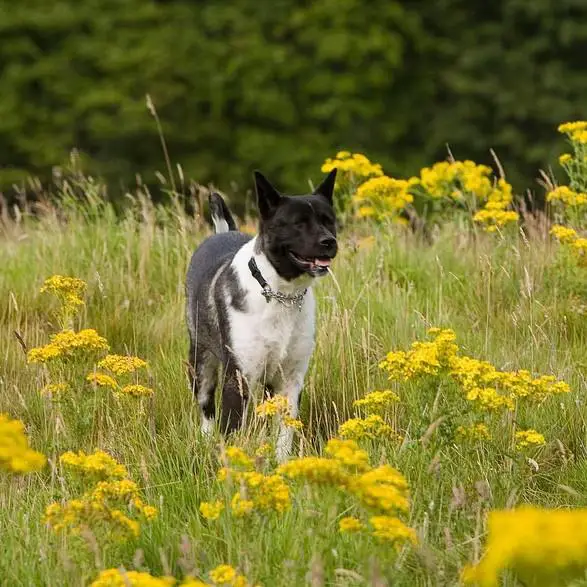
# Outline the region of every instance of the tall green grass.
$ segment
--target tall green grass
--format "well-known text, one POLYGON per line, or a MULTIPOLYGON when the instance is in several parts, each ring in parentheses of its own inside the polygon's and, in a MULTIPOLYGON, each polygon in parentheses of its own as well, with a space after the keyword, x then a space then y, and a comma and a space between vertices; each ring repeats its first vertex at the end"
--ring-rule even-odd
MULTIPOLYGON (((333 491, 296 490, 292 509, 281 518, 270 517, 252 522, 208 523, 198 514, 199 503, 219 493, 215 478, 218 438, 208 441, 199 435, 197 409, 188 390, 186 371, 187 333, 184 321, 184 278, 190 255, 208 230, 176 207, 156 207, 143 198, 117 218, 111 206, 92 196, 82 206, 65 203, 58 211, 50 208, 40 217, 3 222, 0 234, 0 409, 26 422, 33 446, 49 456, 50 464, 43 472, 22 477, 0 476, 0 585, 86 585, 103 568, 121 565, 158 574, 204 571, 224 562, 239 566, 251 580, 267 585, 455 585, 462 565, 480 557, 486 510, 528 502, 545 505, 570 506, 587 505, 585 395, 587 391, 587 329, 585 276, 540 234, 468 235, 446 226, 432 245, 394 227, 364 226, 346 230, 340 237, 341 251, 333 266, 336 282, 328 276, 317 285, 318 321, 316 348, 306 380, 301 411, 306 441, 295 446, 302 454, 316 450, 353 411, 351 402, 371 390, 389 386, 376 364, 388 350, 407 347, 431 326, 453 327, 465 354, 489 360, 501 368, 553 374, 569 383, 574 392, 537 408, 536 418, 549 443, 534 455, 534 463, 504 457, 485 447, 446 446, 418 441, 432 420, 415 387, 398 422, 411 441, 399 444, 377 443, 370 448, 374 465, 387 460, 407 475, 412 495, 411 525, 418 530, 420 546, 397 555, 368 536, 341 536, 336 525, 345 508, 333 491), (74 413, 63 413, 38 395, 43 383, 38 366, 28 365, 15 331, 28 348, 44 344, 57 325, 50 321, 51 300, 38 292, 43 280, 53 274, 78 276, 88 282, 86 305, 78 320, 107 338, 115 352, 137 354, 150 362, 156 394, 145 413, 119 413, 103 394, 74 413), (161 508, 160 519, 146 526, 137 542, 124 546, 102 542, 89 549, 70 539, 56 537, 40 523, 44 507, 67 493, 56 459, 64 450, 93 450, 100 446, 126 464, 151 503, 161 508), (371 246, 360 237, 375 236, 371 246)), ((242 442, 255 445, 254 430, 244 431, 242 442)))

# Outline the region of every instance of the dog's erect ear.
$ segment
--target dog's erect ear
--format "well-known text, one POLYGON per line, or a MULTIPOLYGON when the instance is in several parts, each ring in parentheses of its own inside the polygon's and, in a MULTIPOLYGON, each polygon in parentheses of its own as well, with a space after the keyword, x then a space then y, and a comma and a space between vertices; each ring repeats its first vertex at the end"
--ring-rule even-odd
POLYGON ((262 218, 266 218, 271 215, 280 202, 281 196, 279 193, 271 184, 262 173, 256 170, 254 174, 256 192, 259 211, 262 218))
POLYGON ((333 204, 333 196, 334 190, 337 171, 337 168, 333 168, 330 172, 320 185, 314 190, 314 194, 318 194, 324 196, 328 200, 331 205, 333 204))

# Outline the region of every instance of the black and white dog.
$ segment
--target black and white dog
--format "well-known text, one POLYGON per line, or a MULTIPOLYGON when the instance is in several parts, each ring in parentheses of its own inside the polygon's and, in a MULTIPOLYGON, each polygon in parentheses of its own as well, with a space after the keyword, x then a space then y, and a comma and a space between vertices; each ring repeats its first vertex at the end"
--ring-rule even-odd
MULTIPOLYGON (((229 432, 238 428, 242 422, 250 392, 259 384, 268 392, 287 396, 291 417, 297 417, 302 386, 314 346, 315 302, 311 286, 315 278, 326 274, 337 251, 335 216, 332 202, 336 173, 335 168, 311 195, 295 196, 281 195, 260 172, 254 172, 260 223, 258 236, 251 237, 237 231, 234 221, 222 198, 214 193, 210 198, 212 219, 217 233, 204 240, 193 254, 187 274, 187 321, 190 338, 189 364, 192 389, 201 407, 203 432, 210 433, 215 423, 215 392, 220 366, 222 370, 222 405, 220 422, 223 431, 229 432)), ((282 426, 277 445, 277 459, 284 460, 291 450, 292 430, 282 426)))

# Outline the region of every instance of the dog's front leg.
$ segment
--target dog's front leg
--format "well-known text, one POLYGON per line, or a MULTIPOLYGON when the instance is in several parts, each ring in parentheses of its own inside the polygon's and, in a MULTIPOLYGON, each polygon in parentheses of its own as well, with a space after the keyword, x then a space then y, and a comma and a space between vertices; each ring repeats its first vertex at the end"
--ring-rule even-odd
MULTIPOLYGON (((299 411, 299 407, 303 383, 303 376, 289 381, 277 392, 287 397, 289 409, 289 413, 292 418, 297 418, 299 411)), ((282 422, 280 426, 276 449, 276 455, 278 462, 282 463, 286 460, 290 454, 293 441, 293 429, 287 426, 282 422)))

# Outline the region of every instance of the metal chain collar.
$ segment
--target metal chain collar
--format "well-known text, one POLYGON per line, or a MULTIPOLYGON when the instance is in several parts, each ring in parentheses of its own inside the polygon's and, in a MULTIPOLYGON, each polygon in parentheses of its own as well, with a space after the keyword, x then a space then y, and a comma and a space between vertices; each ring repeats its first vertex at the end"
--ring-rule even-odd
POLYGON ((286 307, 297 307, 298 311, 302 310, 305 295, 308 290, 295 294, 287 294, 277 291, 273 291, 269 285, 263 286, 263 288, 261 293, 269 304, 270 299, 274 299, 286 307))

